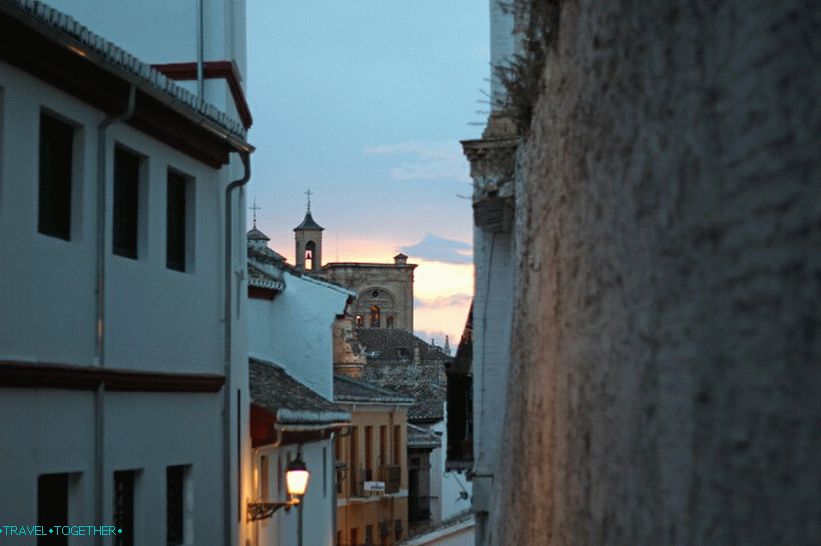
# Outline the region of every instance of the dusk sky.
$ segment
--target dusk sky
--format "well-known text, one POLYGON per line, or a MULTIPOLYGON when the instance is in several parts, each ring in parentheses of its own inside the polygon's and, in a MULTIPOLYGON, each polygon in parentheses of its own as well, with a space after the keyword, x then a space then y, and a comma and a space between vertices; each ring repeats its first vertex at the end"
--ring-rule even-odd
POLYGON ((307 188, 312 190, 312 213, 323 228, 323 261, 364 261, 390 263, 393 255, 402 250, 418 265, 415 278, 415 326, 417 334, 441 344, 446 333, 457 344, 473 292, 471 190, 467 164, 458 140, 479 137, 486 116, 483 92, 489 88, 488 8, 484 3, 470 0, 252 0, 248 1, 248 98, 255 122, 248 139, 258 148, 253 157, 253 177, 247 193, 249 205, 257 199, 257 226, 271 238, 270 246, 294 262, 293 229, 304 217, 307 188))

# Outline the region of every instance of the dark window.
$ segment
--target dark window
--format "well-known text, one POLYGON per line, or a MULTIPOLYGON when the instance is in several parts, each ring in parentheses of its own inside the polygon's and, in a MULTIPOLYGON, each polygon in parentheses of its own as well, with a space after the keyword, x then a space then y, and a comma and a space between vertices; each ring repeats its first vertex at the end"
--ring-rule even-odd
POLYGON ((184 541, 184 490, 185 466, 171 466, 167 468, 166 484, 167 518, 166 524, 167 530, 167 544, 172 545, 182 544, 184 541))
MULTIPOLYGON (((38 477, 38 512, 37 523, 47 529, 57 525, 63 526, 68 524, 68 474, 46 474, 38 477)), ((68 536, 61 534, 50 534, 43 536, 38 536, 37 545, 57 545, 62 546, 68 544, 68 536)))
POLYGON ((356 315, 355 322, 356 327, 360 328, 364 326, 364 319, 362 315, 356 315))
POLYGON ((64 239, 70 241, 73 144, 74 130, 72 126, 45 114, 41 114, 40 119, 38 229, 40 233, 64 239))
POLYGON ((139 183, 140 160, 139 156, 117 147, 114 156, 113 221, 113 252, 119 255, 136 259, 137 255, 139 183))
POLYGON ((380 321, 381 315, 380 308, 373 304, 370 308, 370 328, 380 328, 380 321))
POLYGON ((400 465, 401 463, 400 459, 401 449, 401 425, 394 425, 393 436, 393 465, 400 465))
POLYGON ((372 546, 374 545, 373 538, 373 525, 366 525, 365 530, 365 545, 368 546, 372 546))
POLYGON ((169 170, 167 181, 167 238, 166 242, 167 268, 185 272, 186 266, 186 191, 187 181, 185 177, 169 170))
POLYGON ((386 319, 386 324, 388 328, 393 328, 394 326, 394 317, 392 316, 388 316, 386 319))
POLYGON ((369 481, 373 479, 373 438, 373 426, 365 426, 365 480, 369 481))
POLYGON ((397 540, 401 539, 402 534, 403 530, 402 521, 401 519, 396 519, 394 528, 395 534, 395 539, 397 540))
POLYGON ((385 466, 389 463, 386 458, 386 452, 388 440, 387 439, 387 426, 381 425, 379 431, 379 459, 378 464, 381 466, 385 466))
POLYGON ((118 471, 114 473, 114 498, 113 515, 114 523, 117 528, 123 531, 119 534, 115 535, 114 542, 116 546, 133 546, 134 516, 134 485, 135 471, 118 471))
POLYGON ((259 472, 260 480, 260 498, 265 501, 270 500, 269 477, 269 461, 267 456, 264 455, 260 457, 260 474, 259 472))

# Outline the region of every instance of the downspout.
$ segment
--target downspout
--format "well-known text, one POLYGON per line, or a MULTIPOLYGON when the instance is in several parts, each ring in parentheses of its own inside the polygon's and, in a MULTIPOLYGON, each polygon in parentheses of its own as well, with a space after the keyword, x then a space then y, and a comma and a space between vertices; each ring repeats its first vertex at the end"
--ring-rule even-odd
MULTIPOLYGON (((231 191, 245 185, 251 178, 250 151, 239 151, 240 156, 244 169, 244 174, 241 178, 230 183, 225 190, 225 220, 224 293, 224 376, 225 374, 223 417, 224 435, 224 497, 225 505, 223 510, 224 516, 225 536, 224 544, 228 546, 234 543, 231 530, 233 523, 232 519, 231 456, 232 447, 231 430, 231 395, 232 391, 231 378, 232 320, 231 306, 232 286, 232 222, 231 191)), ((239 474, 236 479, 241 480, 239 474)))
MULTIPOLYGON (((108 117, 101 122, 98 127, 97 170, 97 227, 96 240, 97 252, 96 275, 96 291, 95 349, 94 364, 101 369, 105 367, 104 339, 105 331, 105 240, 107 195, 106 190, 106 172, 107 166, 106 133, 108 128, 114 124, 128 120, 134 113, 135 107, 136 87, 132 83, 129 87, 128 105, 121 115, 108 117)), ((104 462, 105 451, 104 446, 104 424, 105 384, 102 380, 95 391, 95 421, 94 425, 95 443, 94 465, 95 469, 95 511, 96 521, 104 522, 103 488, 105 467, 104 462)), ((102 536, 95 536, 95 544, 102 545, 102 536)))
POLYGON ((197 94, 200 99, 204 100, 204 20, 204 0, 197 0, 197 62, 196 67, 197 89, 197 94))

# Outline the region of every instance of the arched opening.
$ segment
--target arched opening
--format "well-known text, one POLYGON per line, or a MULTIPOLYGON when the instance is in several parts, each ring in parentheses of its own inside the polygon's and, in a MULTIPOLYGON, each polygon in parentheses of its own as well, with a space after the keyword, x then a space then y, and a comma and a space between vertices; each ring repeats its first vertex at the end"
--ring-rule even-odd
POLYGON ((373 304, 370 308, 370 319, 369 324, 371 328, 379 328, 380 326, 381 313, 379 307, 373 304))
POLYGON ((314 264, 313 260, 316 246, 312 240, 306 243, 305 249, 304 260, 306 270, 312 270, 314 264))
POLYGON ((360 328, 364 327, 364 317, 361 315, 356 315, 355 319, 355 323, 356 327, 360 328))

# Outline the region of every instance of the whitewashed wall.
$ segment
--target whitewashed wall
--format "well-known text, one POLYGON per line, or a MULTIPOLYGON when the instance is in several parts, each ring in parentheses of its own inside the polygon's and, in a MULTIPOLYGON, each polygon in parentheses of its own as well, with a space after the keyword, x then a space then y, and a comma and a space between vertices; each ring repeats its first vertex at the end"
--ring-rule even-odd
MULTIPOLYGON (((196 62, 198 57, 197 42, 198 0, 47 0, 47 4, 70 15, 93 31, 149 64, 182 63, 196 62)), ((233 60, 240 71, 243 89, 247 80, 246 25, 245 0, 203 0, 203 48, 205 61, 233 60)), ((229 89, 223 79, 206 80, 204 99, 230 115, 238 117, 229 89)), ((181 86, 196 93, 196 82, 183 82, 181 86)))
POLYGON ((294 274, 286 270, 284 277, 286 287, 273 301, 254 299, 249 300, 249 356, 276 363, 296 379, 329 400, 333 400, 333 353, 332 326, 336 316, 344 312, 347 299, 352 292, 307 277, 294 274))
MULTIPOLYGON (((253 523, 254 528, 251 532, 259 546, 285 546, 296 545, 300 522, 300 509, 302 513, 303 545, 333 546, 335 538, 333 520, 336 503, 336 493, 334 485, 334 469, 333 444, 331 440, 325 440, 302 445, 302 456, 311 475, 307 491, 299 508, 294 508, 288 511, 281 509, 274 514, 272 518, 253 523)), ((296 445, 285 447, 265 447, 254 450, 255 482, 259 491, 261 475, 259 464, 261 456, 267 456, 269 465, 269 488, 271 501, 284 501, 287 497, 287 489, 284 480, 284 471, 287 465, 288 455, 295 458, 297 450, 296 445), (277 474, 278 464, 283 468, 283 474, 280 478, 277 474), (282 486, 277 483, 281 477, 282 486)))
MULTIPOLYGON (((15 68, 0 63, 0 250, 0 359, 90 366, 94 364, 95 303, 97 127, 104 114, 15 68), (66 241, 37 233, 37 185, 39 117, 44 108, 76 125, 71 241, 66 241)), ((156 372, 222 373, 222 194, 226 183, 236 176, 237 165, 216 171, 126 126, 118 124, 109 130, 107 185, 110 204, 113 146, 116 141, 146 156, 147 205, 143 210, 138 261, 111 255, 111 205, 106 214, 106 367, 156 372), (192 270, 182 273, 165 268, 165 173, 169 165, 195 177, 194 257, 192 270)), ((104 493, 110 495, 113 470, 143 469, 139 482, 136 524, 148 544, 157 542, 165 531, 164 518, 151 511, 165 494, 165 465, 192 464, 194 514, 192 524, 195 537, 221 537, 224 511, 222 474, 222 393, 194 394, 106 393, 105 430, 106 437, 104 493)), ((13 417, 0 420, 0 452, 0 478, 7 486, 0 502, 0 513, 33 523, 36 517, 37 475, 49 472, 79 472, 78 491, 71 508, 88 524, 93 515, 93 393, 52 390, 4 389, 0 395, 0 414, 13 417)), ((242 312, 235 317, 232 392, 240 388, 243 407, 247 407, 247 359, 242 312)), ((232 438, 237 438, 237 426, 247 431, 247 412, 235 413, 236 401, 231 406, 232 438)), ((236 454, 230 463, 236 492, 236 454)), ((236 265, 244 268, 244 243, 241 248, 236 265)), ((242 434, 243 450, 248 450, 246 434, 242 434)), ((243 241, 244 229, 237 232, 237 241, 243 241)), ((242 211, 236 225, 244 225, 242 211)), ((110 511, 110 498, 103 505, 110 511)))

